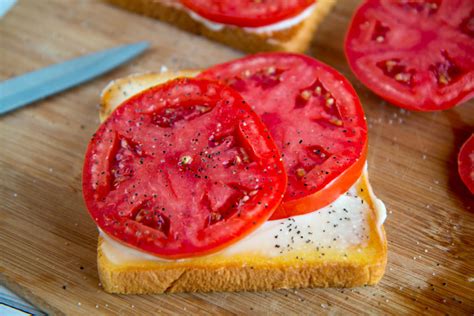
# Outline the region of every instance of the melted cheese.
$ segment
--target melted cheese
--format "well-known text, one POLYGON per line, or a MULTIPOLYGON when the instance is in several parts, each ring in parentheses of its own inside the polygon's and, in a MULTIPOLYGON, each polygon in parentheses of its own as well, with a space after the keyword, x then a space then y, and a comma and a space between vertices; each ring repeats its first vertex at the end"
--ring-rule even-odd
MULTIPOLYGON (((345 251, 355 247, 365 247, 369 241, 371 228, 370 223, 373 218, 372 208, 375 210, 375 220, 377 227, 376 233, 383 239, 382 225, 386 217, 385 205, 374 194, 367 180, 367 171, 365 170, 362 176, 349 190, 330 205, 315 212, 279 220, 268 221, 248 236, 234 244, 214 254, 205 256, 209 258, 215 257, 254 256, 272 258, 295 252, 302 253, 310 249, 329 249, 333 251, 345 251), (366 187, 368 192, 363 192, 366 187)), ((175 260, 167 260, 133 249, 115 241, 102 232, 99 232, 105 241, 101 244, 101 249, 105 256, 114 264, 123 264, 128 262, 145 261, 161 262, 175 260)), ((196 260, 192 259, 182 259, 176 261, 196 260)))

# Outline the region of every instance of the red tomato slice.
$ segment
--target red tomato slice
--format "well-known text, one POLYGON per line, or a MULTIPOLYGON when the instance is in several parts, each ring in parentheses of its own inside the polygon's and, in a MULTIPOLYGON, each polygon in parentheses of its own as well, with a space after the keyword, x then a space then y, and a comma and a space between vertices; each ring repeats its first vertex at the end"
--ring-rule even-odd
POLYGON ((263 26, 275 23, 285 19, 290 18, 298 14, 311 5, 315 3, 315 0, 264 0, 260 1, 250 0, 180 0, 185 6, 203 17, 215 22, 245 27, 256 27, 263 26))
POLYGON ((329 204, 350 188, 360 175, 364 166, 367 141, 367 127, 362 107, 354 90, 348 81, 335 70, 305 55, 285 53, 267 53, 250 56, 213 67, 201 73, 199 77, 220 80, 238 91, 261 117, 268 128, 281 152, 288 176, 288 188, 281 207, 274 213, 271 220, 311 212, 329 204))
POLYGON ((474 0, 426 0, 416 1, 370 0, 364 2, 355 13, 345 40, 345 52, 350 66, 359 80, 375 93, 397 106, 412 110, 429 111, 448 109, 474 96, 474 0))
POLYGON ((474 134, 472 134, 470 138, 464 143, 459 152, 458 159, 458 170, 461 178, 465 184, 472 194, 474 194, 474 134))
POLYGON ((110 236, 127 245, 164 258, 180 258, 196 256, 214 252, 244 237, 268 219, 280 203, 286 187, 286 174, 277 148, 263 124, 238 93, 219 83, 196 79, 179 79, 152 88, 127 100, 102 124, 94 135, 87 150, 83 172, 83 193, 89 212, 100 228, 110 236))

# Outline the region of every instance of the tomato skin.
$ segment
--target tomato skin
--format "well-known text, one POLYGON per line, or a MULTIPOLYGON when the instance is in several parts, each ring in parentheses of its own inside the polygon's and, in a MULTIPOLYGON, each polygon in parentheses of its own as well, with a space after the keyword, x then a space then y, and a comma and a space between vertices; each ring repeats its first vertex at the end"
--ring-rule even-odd
POLYGON ((472 134, 461 147, 458 156, 458 171, 461 178, 464 183, 471 193, 474 195, 474 134, 472 134))
POLYGON ((315 0, 272 0, 271 3, 264 1, 259 2, 251 0, 180 0, 187 8, 214 22, 244 27, 257 27, 269 25, 294 16, 300 13, 311 5, 315 3, 315 0))
POLYGON ((398 2, 382 0, 366 0, 355 11, 345 38, 344 48, 347 61, 353 73, 371 91, 396 106, 415 111, 435 111, 449 109, 474 97, 474 62, 471 55, 474 50, 474 35, 467 25, 469 20, 474 18, 474 2, 467 0, 459 0, 398 2))
POLYGON ((289 179, 287 192, 279 209, 272 215, 271 219, 280 218, 312 212, 334 201, 358 179, 362 172, 365 160, 367 141, 367 128, 362 107, 354 89, 344 77, 332 68, 304 55, 287 53, 263 53, 242 58, 212 67, 200 74, 199 77, 220 80, 240 92, 247 101, 251 104, 267 126, 281 151, 289 179))
POLYGON ((329 205, 350 189, 359 178, 363 171, 366 163, 368 146, 366 145, 362 155, 355 163, 345 170, 343 174, 336 178, 329 184, 321 190, 300 199, 292 200, 282 203, 272 215, 270 220, 274 220, 311 213, 329 205))
POLYGON ((266 221, 280 203, 286 187, 286 174, 277 148, 263 124, 238 93, 218 83, 200 79, 177 79, 142 92, 125 101, 101 124, 88 146, 83 169, 83 196, 90 214, 101 230, 112 238, 126 245, 162 258, 171 259, 186 258, 214 253, 243 238, 266 221))

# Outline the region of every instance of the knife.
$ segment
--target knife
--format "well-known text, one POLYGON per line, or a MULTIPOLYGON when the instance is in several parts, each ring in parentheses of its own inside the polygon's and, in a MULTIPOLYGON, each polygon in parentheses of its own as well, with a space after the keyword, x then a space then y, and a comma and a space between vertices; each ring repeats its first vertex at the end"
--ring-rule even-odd
POLYGON ((132 44, 125 45, 90 54, 51 66, 6 80, 0 83, 0 115, 16 109, 46 97, 78 85, 84 82, 94 78, 128 61, 141 53, 149 46, 148 42, 140 42, 132 44))

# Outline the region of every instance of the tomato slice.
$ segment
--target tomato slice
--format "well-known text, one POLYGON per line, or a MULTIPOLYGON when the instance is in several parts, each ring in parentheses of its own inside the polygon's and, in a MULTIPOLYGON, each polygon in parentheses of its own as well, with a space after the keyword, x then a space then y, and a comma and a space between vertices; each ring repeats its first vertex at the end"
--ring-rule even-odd
POLYGON ((474 0, 426 0, 416 1, 370 0, 364 2, 357 10, 352 20, 345 42, 345 51, 349 64, 357 78, 372 91, 393 104, 406 109, 421 111, 431 111, 448 109, 474 96, 474 0))
POLYGON ((464 143, 459 152, 458 159, 458 170, 461 178, 465 184, 472 194, 474 194, 474 134, 472 134, 470 138, 464 143))
POLYGON ((259 1, 253 0, 180 0, 185 6, 203 17, 215 22, 245 27, 256 27, 263 26, 275 23, 285 19, 290 18, 298 14, 311 5, 315 3, 315 0, 263 0, 259 1))
POLYGON ((110 236, 127 245, 164 258, 185 258, 214 252, 244 237, 268 219, 280 203, 286 187, 286 176, 279 152, 264 125, 238 93, 220 83, 199 79, 179 79, 152 88, 131 98, 118 107, 98 129, 88 146, 83 171, 83 193, 89 212, 99 227, 110 236))
POLYGON ((305 55, 286 53, 267 53, 250 56, 215 66, 201 73, 198 77, 220 80, 238 91, 260 116, 268 128, 282 154, 288 177, 288 187, 282 205, 273 215, 271 220, 311 212, 331 203, 351 186, 361 174, 365 161, 367 141, 367 127, 362 107, 354 90, 348 81, 335 70, 305 55))

